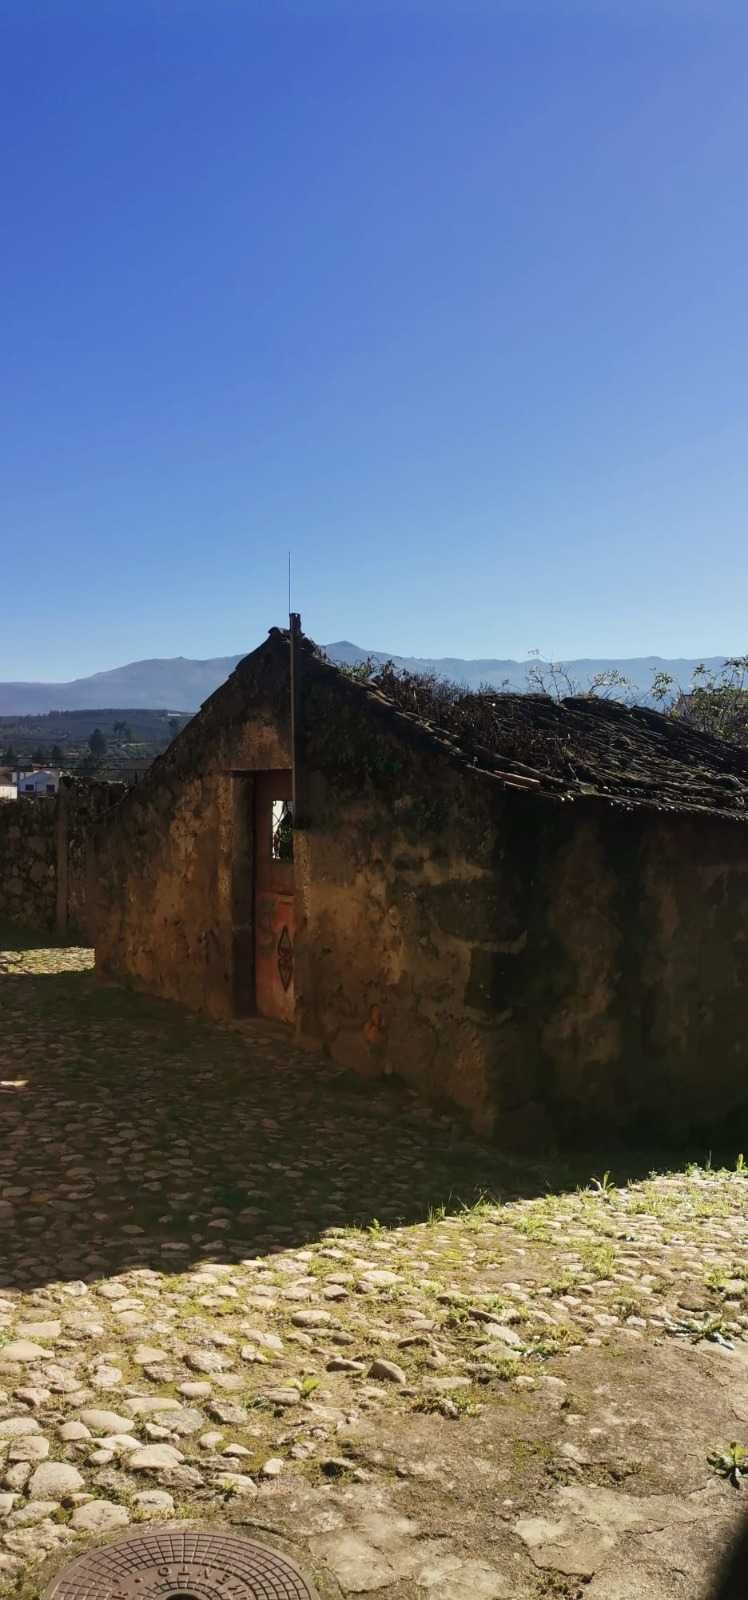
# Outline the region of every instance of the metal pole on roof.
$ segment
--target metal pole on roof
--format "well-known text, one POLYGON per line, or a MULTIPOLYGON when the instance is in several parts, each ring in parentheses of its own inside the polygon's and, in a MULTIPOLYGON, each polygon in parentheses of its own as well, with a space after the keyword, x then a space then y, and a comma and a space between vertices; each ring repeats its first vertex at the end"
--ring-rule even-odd
POLYGON ((301 824, 302 791, 301 777, 302 745, 301 704, 301 657, 299 646, 301 635, 301 615, 289 610, 290 695, 293 827, 298 828, 301 824))

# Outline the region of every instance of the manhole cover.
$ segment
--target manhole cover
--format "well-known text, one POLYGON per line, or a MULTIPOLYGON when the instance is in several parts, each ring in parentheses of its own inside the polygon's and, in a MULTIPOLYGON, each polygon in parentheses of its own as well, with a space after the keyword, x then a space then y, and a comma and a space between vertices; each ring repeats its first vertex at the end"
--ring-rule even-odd
POLYGON ((240 1536, 191 1530, 163 1530, 128 1537, 117 1543, 89 1551, 66 1568, 46 1590, 46 1600, 128 1600, 137 1596, 141 1600, 158 1595, 163 1600, 276 1600, 317 1600, 315 1589, 290 1559, 265 1546, 240 1536))

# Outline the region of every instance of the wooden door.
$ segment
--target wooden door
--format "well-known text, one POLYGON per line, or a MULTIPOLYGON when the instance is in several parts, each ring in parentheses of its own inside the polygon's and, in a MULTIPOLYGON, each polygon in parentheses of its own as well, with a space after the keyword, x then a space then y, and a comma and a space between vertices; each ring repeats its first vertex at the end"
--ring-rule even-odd
POLYGON ((295 925, 292 798, 292 775, 290 770, 256 774, 255 783, 255 992, 256 1008, 259 1015, 287 1022, 294 1021, 294 959, 295 925))

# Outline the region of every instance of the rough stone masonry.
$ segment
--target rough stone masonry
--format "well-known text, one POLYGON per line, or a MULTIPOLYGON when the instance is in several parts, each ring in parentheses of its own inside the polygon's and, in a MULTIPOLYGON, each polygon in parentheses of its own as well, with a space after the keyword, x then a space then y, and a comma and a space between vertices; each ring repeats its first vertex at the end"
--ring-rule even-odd
POLYGON ((125 785, 64 777, 56 797, 35 797, 0 801, 0 919, 31 929, 94 940, 94 903, 89 842, 93 823, 125 794, 125 785))

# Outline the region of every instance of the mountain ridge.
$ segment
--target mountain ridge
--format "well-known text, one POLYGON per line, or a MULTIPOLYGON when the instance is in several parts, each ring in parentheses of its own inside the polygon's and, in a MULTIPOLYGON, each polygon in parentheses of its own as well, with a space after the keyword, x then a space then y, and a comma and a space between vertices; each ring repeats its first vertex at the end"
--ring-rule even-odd
MULTIPOLYGON (((0 715, 44 714, 49 711, 100 709, 104 705, 112 709, 147 709, 192 712, 226 679, 246 652, 213 658, 146 658, 65 682, 8 681, 0 683, 0 715)), ((435 673, 475 689, 484 684, 498 688, 526 690, 528 670, 549 665, 541 658, 531 657, 524 660, 494 658, 420 657, 361 647, 346 639, 324 646, 329 658, 342 665, 354 665, 369 659, 379 664, 389 661, 406 670, 435 673)), ((668 672, 686 688, 699 661, 717 671, 725 662, 725 656, 670 658, 654 655, 637 657, 576 658, 563 664, 571 676, 583 689, 596 672, 614 670, 623 673, 631 682, 638 698, 649 700, 653 673, 660 671, 668 672)))

